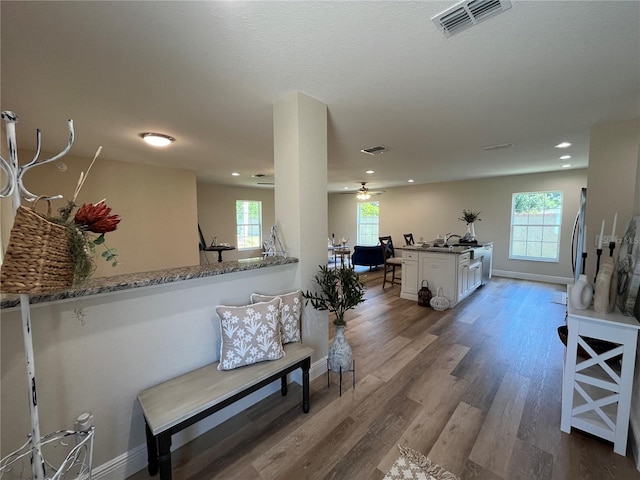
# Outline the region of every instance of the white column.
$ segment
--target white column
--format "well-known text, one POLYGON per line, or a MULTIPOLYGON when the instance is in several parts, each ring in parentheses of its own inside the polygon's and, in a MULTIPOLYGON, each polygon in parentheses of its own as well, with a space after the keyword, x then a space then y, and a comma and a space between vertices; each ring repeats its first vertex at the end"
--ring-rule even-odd
MULTIPOLYGON (((327 182, 327 108, 324 103, 298 92, 292 92, 276 103, 274 109, 275 214, 276 224, 283 242, 290 255, 300 259, 296 282, 303 291, 312 287, 312 277, 317 273, 319 264, 327 264, 328 207, 327 182)), ((304 310, 302 330, 303 342, 315 349, 314 362, 326 356, 328 348, 328 312, 317 312, 310 305, 304 310)))

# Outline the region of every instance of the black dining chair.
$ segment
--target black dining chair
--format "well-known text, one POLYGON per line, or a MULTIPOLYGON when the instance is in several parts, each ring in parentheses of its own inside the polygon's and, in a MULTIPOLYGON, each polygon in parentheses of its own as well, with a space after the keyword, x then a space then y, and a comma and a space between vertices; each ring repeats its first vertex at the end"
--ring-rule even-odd
POLYGON ((395 285, 396 281, 401 282, 401 276, 396 276, 396 267, 402 267, 402 259, 395 257, 395 253, 391 236, 381 236, 379 239, 383 252, 384 262, 384 268, 383 287, 384 289, 387 281, 387 274, 391 272, 391 285, 395 285))
POLYGON ((406 233, 408 234, 403 234, 405 242, 405 245, 415 245, 413 235, 412 233, 406 233))

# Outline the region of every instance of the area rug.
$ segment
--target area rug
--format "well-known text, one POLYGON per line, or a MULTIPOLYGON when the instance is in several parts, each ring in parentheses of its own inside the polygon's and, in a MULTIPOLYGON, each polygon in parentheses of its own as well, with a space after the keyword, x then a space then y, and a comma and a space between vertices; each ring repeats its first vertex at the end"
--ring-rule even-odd
POLYGON ((398 445, 400 454, 385 476, 383 480, 461 480, 457 476, 449 472, 420 453, 410 448, 398 445))

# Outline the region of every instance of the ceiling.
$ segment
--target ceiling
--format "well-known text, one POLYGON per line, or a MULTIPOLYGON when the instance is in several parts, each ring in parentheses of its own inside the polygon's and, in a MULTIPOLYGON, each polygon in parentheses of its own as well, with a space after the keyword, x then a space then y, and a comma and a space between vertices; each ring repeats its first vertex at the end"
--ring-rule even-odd
POLYGON ((430 19, 456 1, 231 2, 100 2, 1 2, 1 108, 18 114, 18 148, 35 148, 35 128, 43 131, 43 150, 57 152, 67 143, 67 118, 73 118, 77 137, 71 153, 91 158, 99 145, 103 145, 102 158, 194 170, 200 182, 256 186, 255 174, 273 175, 272 105, 292 91, 300 91, 328 105, 329 191, 359 188, 362 180, 372 188, 403 186, 412 178, 416 184, 560 170, 560 155, 571 154, 572 169, 587 167, 590 126, 640 117, 640 1, 516 1, 510 9, 447 39, 430 19), (159 131, 177 138, 169 148, 155 149, 142 143, 139 132, 159 131), (376 157, 360 153, 360 149, 384 144, 392 150, 376 157), (574 143, 566 152, 553 148, 560 140, 574 143), (483 147, 511 142, 513 147, 486 151, 483 147))

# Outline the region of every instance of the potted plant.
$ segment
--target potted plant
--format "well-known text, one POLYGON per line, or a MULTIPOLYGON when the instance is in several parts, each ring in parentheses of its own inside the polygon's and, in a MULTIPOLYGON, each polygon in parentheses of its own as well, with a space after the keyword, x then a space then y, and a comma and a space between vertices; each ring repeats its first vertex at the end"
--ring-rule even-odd
POLYGON ((314 276, 313 281, 321 288, 319 292, 306 291, 301 294, 306 300, 305 304, 311 303, 316 310, 327 310, 335 315, 334 323, 335 329, 334 338, 328 353, 329 368, 337 373, 349 370, 352 364, 352 352, 343 332, 346 326, 345 314, 348 310, 353 309, 364 301, 364 284, 360 279, 358 274, 352 268, 343 265, 339 268, 330 269, 326 266, 320 265, 320 271, 314 276))
POLYGON ((481 212, 477 212, 470 210, 463 209, 462 217, 457 218, 461 221, 464 221, 467 225, 467 231, 465 235, 461 238, 461 242, 473 243, 477 241, 476 240, 474 222, 482 220, 479 217, 481 212))

